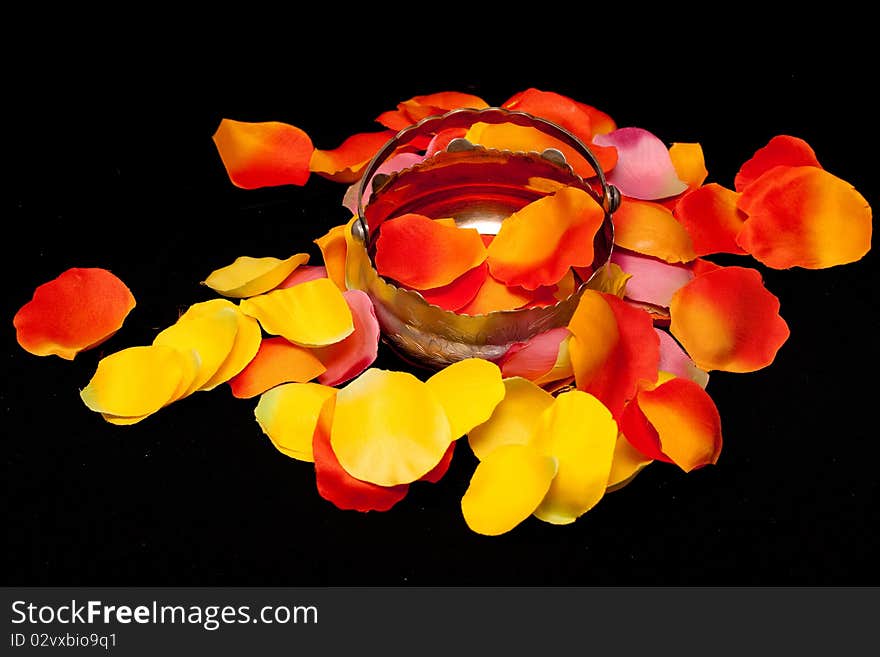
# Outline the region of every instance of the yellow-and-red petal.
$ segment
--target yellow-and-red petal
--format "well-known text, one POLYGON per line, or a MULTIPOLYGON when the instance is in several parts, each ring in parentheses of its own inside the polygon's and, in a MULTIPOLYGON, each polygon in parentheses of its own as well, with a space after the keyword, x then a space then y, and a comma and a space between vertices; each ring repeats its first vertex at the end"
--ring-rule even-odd
POLYGON ((738 206, 740 194, 715 183, 712 183, 685 193, 678 201, 674 210, 674 216, 685 228, 691 239, 694 252, 697 256, 719 253, 744 254, 745 252, 737 242, 737 237, 744 225, 747 216, 738 206))
POLYGON ((569 524, 593 507, 604 495, 610 474, 618 431, 618 427, 609 410, 595 397, 579 390, 559 394, 549 409, 542 413, 532 445, 557 460, 558 470, 545 497, 535 512, 537 518, 553 524, 569 524))
POLYGON ((271 335, 278 335, 302 346, 323 346, 341 341, 355 331, 352 314, 341 291, 331 280, 321 278, 285 289, 280 289, 261 295, 242 300, 240 306, 242 312, 258 320, 265 331, 271 335))
POLYGON ((738 267, 722 267, 699 276, 676 292, 670 305, 671 322, 670 330, 699 368, 706 370, 721 370, 733 372, 751 372, 771 364, 778 350, 789 336, 788 326, 779 314, 779 300, 764 287, 760 273, 753 269, 738 267))
MULTIPOLYGON (((521 377, 534 381, 542 380, 546 376, 555 368, 564 364, 560 362, 560 353, 562 349, 562 343, 567 342, 571 334, 564 326, 540 333, 526 342, 514 343, 499 361, 503 378, 521 377)), ((561 372, 553 379, 563 378, 572 374, 569 360, 567 372, 561 372)), ((567 345, 565 352, 567 354, 567 345)))
POLYGON ((309 163, 314 149, 311 140, 304 131, 294 126, 279 122, 245 122, 223 119, 213 136, 213 140, 231 181, 236 186, 247 189, 290 184, 304 186, 310 175, 309 163))
POLYGON ((620 247, 664 260, 671 263, 692 261, 696 256, 691 238, 683 225, 677 221, 670 210, 660 204, 624 198, 613 216, 615 231, 614 242, 620 247))
POLYGON ((238 257, 233 263, 212 272, 202 283, 221 295, 232 298, 245 298, 267 292, 275 288, 300 266, 308 262, 310 256, 305 253, 298 253, 284 260, 273 257, 262 257, 258 258, 247 256, 238 257))
POLYGON ((335 386, 346 382, 360 374, 375 361, 378 354, 378 345, 380 329, 372 302, 365 292, 358 290, 348 290, 342 293, 352 313, 354 325, 354 333, 337 343, 313 349, 313 353, 326 369, 318 377, 318 381, 325 385, 335 386))
POLYGON ((383 222, 376 245, 375 264, 380 275, 416 289, 430 289, 448 285, 463 274, 486 260, 486 249, 476 229, 464 229, 445 225, 420 214, 410 213, 383 222))
POLYGON ((488 420, 505 395, 505 387, 502 381, 501 371, 496 364, 480 358, 467 358, 449 365, 427 379, 426 384, 434 393, 441 404, 449 421, 452 438, 457 439, 488 420))
POLYGON ((872 234, 872 210, 865 198, 850 184, 822 169, 811 166, 788 167, 780 166, 767 171, 745 189, 739 200, 739 208, 749 216, 737 238, 737 243, 758 260, 769 267, 784 269, 797 266, 812 269, 825 268, 859 260, 870 250, 872 234))
POLYGON ((341 291, 347 290, 345 274, 346 267, 347 245, 345 238, 345 231, 349 230, 354 218, 347 224, 333 227, 324 235, 314 241, 321 251, 328 278, 334 282, 341 291))
POLYGON ((530 445, 507 444, 494 449, 477 467, 461 502, 462 513, 467 524, 476 533, 493 536, 508 532, 534 513, 546 495, 557 470, 556 460, 530 445))
POLYGON ((301 461, 312 462, 316 459, 313 454, 313 437, 319 422, 319 418, 326 402, 336 394, 336 389, 312 383, 285 383, 263 393, 254 411, 255 417, 260 427, 278 450, 290 457, 301 461))
POLYGON ((359 133, 346 138, 341 145, 334 149, 328 150, 315 149, 312 153, 309 166, 311 171, 336 182, 351 183, 359 179, 364 168, 378 151, 395 133, 390 130, 374 133, 359 133))
POLYGON ((379 123, 393 130, 400 130, 429 116, 441 114, 453 109, 465 108, 482 109, 489 106, 481 97, 461 92, 446 91, 429 94, 416 96, 398 104, 396 110, 382 113, 377 119, 379 123))
POLYGON ((678 179, 687 185, 689 189, 695 189, 700 187, 708 176, 702 146, 698 143, 688 143, 676 142, 669 147, 669 154, 678 179))
POLYGON ((290 383, 305 383, 311 381, 326 371, 325 367, 312 350, 292 343, 282 337, 263 338, 255 356, 243 370, 228 381, 233 395, 238 398, 251 398, 261 394, 281 384, 290 383))
POLYGON ((580 104, 568 97, 554 92, 542 91, 534 88, 530 88, 516 94, 501 105, 505 108, 524 112, 547 119, 566 129, 585 142, 589 142, 593 134, 592 123, 590 113, 580 104))
POLYGON ((410 373, 370 369, 342 388, 337 395, 331 433, 332 449, 344 469, 355 478, 382 486, 392 486, 416 481, 437 466, 453 439, 449 421, 442 405, 431 388, 410 373))
POLYGON ((572 266, 582 267, 591 265, 593 260, 593 239, 605 219, 604 210, 590 194, 576 187, 565 187, 557 192, 530 203, 504 220, 499 231, 488 248, 487 262, 492 276, 510 286, 521 286, 529 290, 558 283, 572 266))
POLYGON ((802 139, 788 135, 776 135, 765 146, 757 150, 753 156, 743 164, 735 177, 734 183, 736 191, 741 192, 765 173, 776 166, 807 166, 817 168, 822 168, 816 157, 815 153, 808 143, 802 139))
POLYGON ((651 458, 645 456, 630 443, 623 434, 619 433, 616 440, 610 473, 608 479, 606 493, 620 489, 628 483, 646 466, 652 462, 651 458))
POLYGON ((613 295, 586 290, 568 326, 572 336, 569 341, 569 349, 577 388, 595 396, 609 409, 615 418, 619 416, 627 402, 633 398, 641 383, 656 381, 659 359, 659 339, 654 330, 651 316, 643 310, 632 306, 613 295))
POLYGON ((29 353, 40 356, 55 355, 67 360, 73 360, 78 353, 101 344, 117 332, 136 303, 131 291, 122 281, 108 270, 99 268, 70 268, 52 280, 37 286, 32 298, 18 310, 13 319, 18 344, 29 353))

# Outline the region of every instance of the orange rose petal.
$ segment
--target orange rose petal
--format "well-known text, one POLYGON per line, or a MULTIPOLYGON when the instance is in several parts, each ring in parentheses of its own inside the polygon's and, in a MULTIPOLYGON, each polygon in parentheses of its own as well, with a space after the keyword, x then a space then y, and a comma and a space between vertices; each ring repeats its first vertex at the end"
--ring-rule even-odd
POLYGON ((485 261, 486 250, 478 232, 474 229, 455 228, 436 222, 426 216, 410 213, 383 222, 376 246, 375 262, 378 274, 417 289, 431 289, 450 284, 461 275, 485 261))
POLYGON ((290 184, 303 186, 310 176, 309 163, 314 149, 311 140, 305 132, 294 126, 278 122, 252 123, 223 119, 212 137, 232 184, 247 189, 290 184))
POLYGON ((865 198, 847 182, 821 169, 810 166, 790 167, 781 166, 768 171, 746 188, 739 200, 739 208, 749 216, 737 240, 738 244, 762 263, 772 268, 783 269, 797 266, 812 269, 824 268, 857 261, 870 250, 872 233, 872 210, 865 198))
POLYGON ((448 285, 426 290, 419 291, 422 297, 429 303, 453 312, 459 311, 473 301, 488 276, 488 264, 484 262, 478 266, 464 273, 448 285))
POLYGON ((405 497, 409 489, 408 483, 391 486, 382 486, 354 478, 341 466, 332 448, 331 439, 332 418, 335 411, 335 397, 331 397, 325 403, 313 437, 313 451, 317 489, 320 496, 342 510, 353 510, 363 512, 388 510, 405 497))
POLYGON ((669 154, 677 176, 683 182, 691 189, 699 188, 708 176, 702 148, 699 143, 684 143, 676 142, 669 147, 669 154))
MULTIPOLYGON (((470 127, 465 138, 472 143, 481 145, 490 149, 507 150, 517 152, 535 152, 540 153, 547 149, 555 149, 563 153, 567 163, 571 165, 574 171, 586 179, 596 175, 593 168, 582 155, 566 144, 535 128, 519 126, 512 124, 495 124, 477 123, 470 127)), ((603 171, 611 171, 617 163, 617 150, 612 146, 601 146, 591 142, 589 146, 603 171)))
POLYGON ((273 257, 256 258, 248 256, 238 257, 233 263, 212 272, 202 283, 221 295, 232 298, 245 298, 267 292, 278 286, 289 274, 309 260, 309 254, 299 253, 284 260, 273 257))
POLYGON ((422 477, 437 466, 453 439, 449 421, 442 405, 431 388, 410 373, 370 369, 338 391, 331 433, 332 449, 343 468, 355 478, 382 486, 391 486, 412 482, 422 477))
POLYGON ((547 119, 566 129, 585 142, 589 142, 593 134, 592 124, 590 115, 583 106, 571 99, 558 93, 543 91, 533 88, 515 94, 501 106, 507 109, 521 111, 547 119))
POLYGON ((711 183, 686 193, 678 200, 674 210, 674 216, 686 229, 691 239, 694 253, 699 256, 717 253, 746 254, 736 240, 748 216, 737 206, 740 194, 715 183, 711 183))
POLYGON ((361 133, 350 136, 338 147, 332 150, 315 149, 311 156, 310 165, 311 171, 331 180, 344 183, 352 183, 358 180, 364 168, 378 151, 395 133, 389 130, 376 133, 361 133))
POLYGON ((670 210, 659 204, 646 201, 641 201, 625 198, 613 216, 615 231, 615 244, 626 249, 661 259, 671 263, 692 261, 696 256, 692 241, 685 227, 677 221, 670 210))
POLYGON ((617 129, 617 124, 608 114, 590 105, 576 101, 577 105, 588 114, 590 118, 593 135, 600 135, 607 134, 617 129))
POLYGON ((233 395, 237 398, 251 398, 284 383, 305 383, 311 381, 327 370, 312 350, 292 343, 281 337, 263 338, 255 356, 241 372, 228 380, 233 395))
POLYGON ((325 366, 326 370, 318 375, 318 381, 324 385, 335 386, 346 382, 360 374, 375 361, 378 354, 378 343, 380 335, 380 329, 372 302, 367 294, 359 290, 347 290, 342 294, 352 313, 354 324, 354 332, 343 340, 334 344, 316 348, 312 350, 317 359, 325 366))
POLYGON ((463 128, 447 128, 439 132, 433 137, 429 143, 425 153, 426 157, 430 157, 437 153, 445 150, 454 139, 461 138, 466 135, 467 130, 463 128))
POLYGON ((475 316, 506 310, 512 310, 524 307, 532 298, 532 294, 523 288, 514 286, 508 286, 489 275, 483 281, 472 300, 457 311, 459 314, 475 316))
POLYGON ((751 372, 771 364, 778 350, 789 336, 788 326, 779 314, 779 300, 764 287, 760 273, 756 270, 740 267, 722 267, 699 276, 674 293, 670 307, 671 320, 670 331, 702 370, 721 370, 733 372, 751 372))
POLYGON ((634 397, 640 384, 645 381, 653 382, 657 376, 659 360, 659 339, 654 330, 650 314, 632 306, 615 296, 586 290, 568 326, 572 336, 569 341, 569 350, 578 389, 592 394, 608 407, 616 419, 621 413, 626 403, 634 397))
POLYGON ((660 450, 673 462, 687 472, 702 466, 716 463, 722 447, 722 440, 720 416, 714 403, 707 393, 697 384, 687 379, 673 378, 651 390, 640 390, 637 402, 644 415, 657 432, 660 450))
POLYGON ((314 241, 321 251, 328 276, 342 292, 347 289, 345 274, 347 247, 345 236, 345 231, 350 228, 351 222, 349 224, 336 226, 332 228, 324 235, 314 241))
POLYGON ((313 454, 313 437, 326 401, 336 395, 336 389, 312 383, 285 383, 263 393, 254 411, 255 417, 260 427, 279 451, 292 458, 307 462, 312 462, 316 459, 313 454))
POLYGON ((462 513, 467 524, 476 533, 493 536, 502 534, 511 530, 529 517, 541 503, 550 487, 557 470, 556 460, 532 446, 508 444, 495 448, 477 467, 461 502, 462 513))
POLYGON ((453 109, 465 108, 482 109, 488 107, 487 103, 481 98, 472 94, 452 91, 444 91, 430 94, 416 96, 399 104, 397 108, 404 112, 413 123, 417 122, 429 116, 441 114, 453 109))
POLYGON ((31 300, 19 309, 13 320, 18 344, 29 353, 40 356, 55 355, 67 360, 73 360, 78 353, 96 346, 108 339, 121 327, 126 317, 136 304, 134 297, 126 285, 110 271, 98 268, 71 268, 52 280, 37 287, 31 300))
POLYGON ((271 335, 278 335, 302 346, 322 346, 338 342, 354 332, 353 316, 342 293, 331 280, 321 278, 288 288, 278 290, 240 301, 241 312, 258 320, 265 331, 271 335))
POLYGON ((168 403, 177 392, 181 378, 186 375, 186 360, 191 356, 172 347, 154 345, 130 347, 106 356, 99 361, 95 372, 89 382, 80 392, 81 399, 90 410, 109 415, 132 418, 153 413, 168 403))
POLYGON ((399 131, 413 124, 412 120, 401 110, 390 110, 380 114, 376 119, 376 121, 390 130, 399 131))
POLYGON ((487 260, 491 275, 510 286, 521 286, 529 290, 558 283, 572 266, 584 267, 593 264, 593 238, 605 219, 604 211, 593 197, 584 191, 574 187, 567 187, 527 205, 504 220, 498 233, 488 248, 487 260))
POLYGON ((763 147, 757 150, 753 156, 744 163, 736 175, 734 181, 735 189, 740 192, 772 168, 782 165, 795 167, 804 166, 822 168, 816 157, 815 153, 806 141, 789 135, 779 135, 774 137, 763 147))

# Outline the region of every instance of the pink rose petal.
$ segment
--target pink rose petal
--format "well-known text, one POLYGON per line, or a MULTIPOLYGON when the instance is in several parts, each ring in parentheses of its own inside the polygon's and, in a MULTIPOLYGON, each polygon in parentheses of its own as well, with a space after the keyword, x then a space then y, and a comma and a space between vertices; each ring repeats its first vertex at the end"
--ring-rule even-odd
POLYGON ((560 327, 539 334, 528 341, 512 345, 498 363, 504 378, 519 376, 533 381, 538 379, 549 372, 556 364, 561 343, 571 335, 568 329, 564 327, 560 327))
POLYGON ((320 278, 327 278, 327 269, 323 266, 301 265, 295 269, 287 278, 278 285, 276 289, 285 289, 293 286, 320 278))
POLYGON ((332 386, 344 383, 360 374, 377 358, 380 329, 372 303, 367 294, 359 290, 347 290, 343 295, 351 310, 354 323, 354 332, 340 342, 314 349, 315 354, 327 370, 317 378, 320 384, 332 386))
POLYGON ((626 284, 625 298, 665 308, 669 306, 672 296, 676 291, 694 278, 694 274, 688 266, 668 263, 657 259, 618 249, 613 252, 611 261, 621 267, 624 272, 631 275, 626 284))
POLYGON ((614 146, 618 152, 618 162, 608 175, 609 182, 617 187, 623 195, 642 200, 655 200, 674 196, 683 192, 688 188, 687 184, 679 179, 666 146, 663 142, 650 132, 640 128, 629 127, 619 129, 604 135, 596 135, 593 140, 599 146, 614 146))
POLYGON ((665 331, 654 328, 660 339, 660 353, 659 370, 667 372, 681 378, 690 379, 705 389, 709 380, 709 373, 697 367, 687 354, 672 336, 665 331))

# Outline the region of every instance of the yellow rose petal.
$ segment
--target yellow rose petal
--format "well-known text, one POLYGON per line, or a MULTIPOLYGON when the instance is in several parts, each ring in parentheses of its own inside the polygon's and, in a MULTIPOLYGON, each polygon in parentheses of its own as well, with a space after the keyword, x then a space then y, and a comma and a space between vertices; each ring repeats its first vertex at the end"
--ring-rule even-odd
POLYGON ((615 445, 611 469, 608 479, 606 492, 611 492, 620 489, 628 483, 646 466, 653 461, 633 447, 623 434, 619 432, 615 445))
POLYGON ((527 379, 520 377, 511 377, 503 381, 505 392, 504 398, 495 408, 489 420, 468 432, 468 442, 475 455, 481 460, 501 445, 514 444, 527 444, 532 440, 542 413, 553 404, 554 398, 546 391, 527 379))
POLYGON ((533 513, 547 494, 557 470, 556 461, 531 445, 501 445, 490 453, 477 467, 461 502, 462 513, 467 524, 472 530, 480 534, 494 536, 510 531, 533 513))
POLYGON ((426 383, 437 396, 445 411, 450 424, 451 434, 454 439, 466 434, 476 426, 487 421, 505 394, 500 368, 487 360, 476 358, 470 358, 453 363, 429 378, 426 383))
POLYGON ((182 361, 185 356, 172 347, 160 346, 137 346, 118 351, 99 361, 95 374, 79 395, 87 407, 96 412, 125 417, 143 416, 155 412, 167 403, 175 393, 185 370, 182 361))
POLYGON ((346 290, 345 270, 346 264, 347 248, 345 232, 351 228, 352 220, 347 224, 333 227, 323 236, 314 240, 322 254, 328 278, 335 283, 342 292, 346 290))
POLYGON ((278 450, 292 458, 308 462, 314 462, 312 447, 314 434, 324 403, 337 392, 334 388, 312 383, 288 383, 276 387, 262 394, 255 410, 256 419, 261 428, 278 450))
POLYGON ((429 387, 410 373, 382 370, 371 368, 338 392, 331 432, 331 446, 342 467, 355 478, 382 486, 392 486, 415 481, 433 469, 440 461, 452 441, 449 423, 442 405, 429 387))
POLYGON ((202 389, 212 378, 230 354, 238 331, 237 311, 229 308, 219 308, 212 312, 193 318, 179 319, 176 323, 160 332, 154 339, 153 344, 171 347, 184 352, 194 350, 199 354, 200 362, 198 371, 183 396, 202 389))
POLYGON ((323 346, 341 341, 354 331, 353 317, 342 293, 329 278, 320 278, 285 289, 278 290, 240 301, 241 312, 256 319, 267 333, 281 336, 301 346, 323 346))
POLYGON ((233 298, 246 298, 267 292, 275 288, 297 267, 308 262, 309 254, 299 253, 284 260, 273 257, 256 258, 242 255, 231 264, 212 272, 203 283, 221 295, 233 298))
POLYGON ((609 410, 593 395, 577 390, 559 394, 551 407, 543 413, 532 445, 548 456, 554 456, 558 462, 558 472, 545 498, 534 514, 540 519, 554 524, 569 524, 595 505, 605 493, 618 433, 618 427, 609 410))
POLYGON ((214 299, 192 305, 179 319, 190 319, 207 316, 222 308, 232 309, 236 314, 238 329, 231 349, 226 358, 214 374, 200 389, 204 390, 210 390, 232 378, 239 373, 252 361, 260 347, 262 336, 261 328, 257 320, 242 313, 237 305, 226 299, 214 299))

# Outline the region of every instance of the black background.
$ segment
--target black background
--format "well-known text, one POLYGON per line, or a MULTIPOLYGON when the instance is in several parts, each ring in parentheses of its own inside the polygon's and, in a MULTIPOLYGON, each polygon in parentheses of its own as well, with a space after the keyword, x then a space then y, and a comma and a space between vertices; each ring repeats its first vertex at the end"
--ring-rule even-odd
MULTIPOLYGON (((644 126, 665 141, 700 141, 712 180, 730 187, 739 165, 777 133, 806 138, 828 170, 855 185, 874 207, 878 206, 876 113, 869 99, 876 82, 865 42, 846 34, 843 46, 828 47, 824 36, 842 28, 831 25, 785 36, 771 29, 725 34, 714 21, 680 30, 658 30, 650 41, 630 32, 622 19, 609 39, 597 39, 608 27, 594 22, 560 35, 559 22, 535 21, 506 34, 439 17, 396 28, 338 27, 341 17, 327 26, 290 22, 287 36, 266 35, 261 49, 239 41, 243 29, 170 33, 148 29, 144 38, 118 28, 111 39, 77 32, 62 39, 35 29, 8 53, 5 108, 4 253, 2 418, 5 541, 3 582, 10 585, 160 585, 855 584, 878 584, 876 385, 877 353, 876 252, 853 264, 822 271, 773 271, 742 257, 717 260, 760 268, 793 333, 770 368, 751 374, 713 373, 708 389, 721 412, 725 444, 718 464, 687 475, 670 465, 654 464, 571 526, 555 527, 530 519, 506 535, 491 539, 469 532, 458 506, 476 462, 462 442, 447 477, 437 485, 413 485, 408 497, 388 513, 342 512, 317 496, 311 465, 290 460, 272 448, 253 419, 254 401, 235 400, 225 387, 193 396, 132 427, 113 427, 84 407, 77 396, 103 354, 149 341, 190 304, 211 297, 198 281, 240 255, 285 257, 304 249, 320 259, 312 240, 348 218, 339 204, 345 187, 314 176, 306 186, 244 191, 230 184, 210 138, 221 119, 288 122, 306 130, 318 147, 333 148, 353 132, 379 130, 374 117, 412 95, 444 90, 468 91, 496 105, 527 86, 557 91, 610 112, 620 126, 644 126), (37 286, 73 266, 107 267, 130 286, 139 304, 113 339, 71 362, 29 355, 16 344, 12 316, 37 286), (189 35, 206 34, 205 44, 187 49, 189 35)), ((378 367, 405 367, 383 350, 378 367)))

